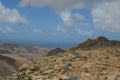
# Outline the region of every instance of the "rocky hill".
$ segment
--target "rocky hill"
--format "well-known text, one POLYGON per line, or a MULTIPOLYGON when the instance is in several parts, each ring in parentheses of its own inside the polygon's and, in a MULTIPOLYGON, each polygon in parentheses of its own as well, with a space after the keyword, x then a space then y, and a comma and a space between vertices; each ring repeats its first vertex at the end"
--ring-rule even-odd
POLYGON ((82 43, 76 47, 72 48, 72 50, 75 49, 75 50, 80 49, 85 50, 96 49, 102 47, 120 47, 120 41, 113 40, 109 40, 106 38, 102 36, 101 36, 96 39, 89 39, 86 41, 82 43))
POLYGON ((9 75, 18 71, 18 68, 22 65, 26 63, 28 63, 28 61, 24 59, 14 56, 4 55, 0 55, 0 77, 4 77, 9 75))
POLYGON ((99 38, 93 40, 89 39, 91 40, 86 41, 78 46, 69 50, 67 52, 55 55, 42 58, 38 61, 33 62, 28 64, 26 64, 20 67, 18 73, 16 73, 6 78, 9 80, 120 80, 120 46, 119 41, 110 41, 107 39, 103 37, 99 37, 99 38))

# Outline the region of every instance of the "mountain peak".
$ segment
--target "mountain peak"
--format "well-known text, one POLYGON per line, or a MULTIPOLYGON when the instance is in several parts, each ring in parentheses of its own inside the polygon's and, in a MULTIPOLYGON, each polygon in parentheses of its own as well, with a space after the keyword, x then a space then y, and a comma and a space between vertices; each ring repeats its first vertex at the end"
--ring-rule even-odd
POLYGON ((106 38, 107 37, 101 36, 97 38, 97 40, 104 41, 110 41, 106 38))

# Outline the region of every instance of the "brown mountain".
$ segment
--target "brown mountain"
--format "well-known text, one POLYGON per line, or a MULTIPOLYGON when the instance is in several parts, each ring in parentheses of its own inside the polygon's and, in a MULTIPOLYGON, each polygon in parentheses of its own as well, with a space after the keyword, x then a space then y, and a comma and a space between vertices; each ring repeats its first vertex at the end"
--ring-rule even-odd
POLYGON ((4 77, 16 72, 17 72, 18 68, 22 65, 26 63, 28 63, 28 61, 24 59, 14 56, 4 55, 0 55, 0 77, 4 77))
POLYGON ((104 37, 100 37, 96 39, 90 39, 86 41, 78 46, 69 50, 69 51, 59 54, 52 56, 45 57, 35 62, 24 65, 20 67, 18 73, 12 75, 6 78, 9 80, 13 79, 18 80, 56 80, 120 80, 120 46, 119 41, 111 41, 107 39, 104 37))

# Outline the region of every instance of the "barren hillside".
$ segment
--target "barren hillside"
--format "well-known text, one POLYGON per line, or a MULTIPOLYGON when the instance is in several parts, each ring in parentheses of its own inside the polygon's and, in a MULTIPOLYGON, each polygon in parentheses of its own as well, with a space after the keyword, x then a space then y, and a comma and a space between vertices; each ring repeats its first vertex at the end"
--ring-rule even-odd
POLYGON ((0 76, 3 77, 4 77, 13 73, 17 72, 18 68, 22 65, 26 63, 28 63, 28 61, 24 59, 14 56, 4 55, 0 55, 0 76))
POLYGON ((40 60, 29 64, 23 65, 23 66, 19 68, 19 72, 8 77, 8 80, 10 79, 21 80, 120 80, 120 48, 119 41, 114 42, 114 44, 113 45, 111 41, 102 38, 94 39, 95 42, 94 45, 91 42, 89 43, 85 46, 86 42, 81 44, 78 46, 64 53, 59 54, 43 58, 40 60), (89 46, 89 50, 88 47, 86 50, 87 45, 89 46), (81 45, 84 46, 86 47, 81 47, 81 45), (103 46, 102 44, 107 44, 103 46), (93 46, 96 46, 96 47, 93 48, 93 46), (92 46, 90 45, 92 44, 92 46))

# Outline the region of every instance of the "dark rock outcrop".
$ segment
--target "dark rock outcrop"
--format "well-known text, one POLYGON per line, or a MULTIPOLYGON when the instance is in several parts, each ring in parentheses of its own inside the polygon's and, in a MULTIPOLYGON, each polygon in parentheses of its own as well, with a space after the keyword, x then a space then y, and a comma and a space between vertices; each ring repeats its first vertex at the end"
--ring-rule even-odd
POLYGON ((66 52, 66 50, 59 48, 55 48, 57 49, 54 49, 47 53, 46 56, 48 56, 57 55, 57 54, 66 52))

